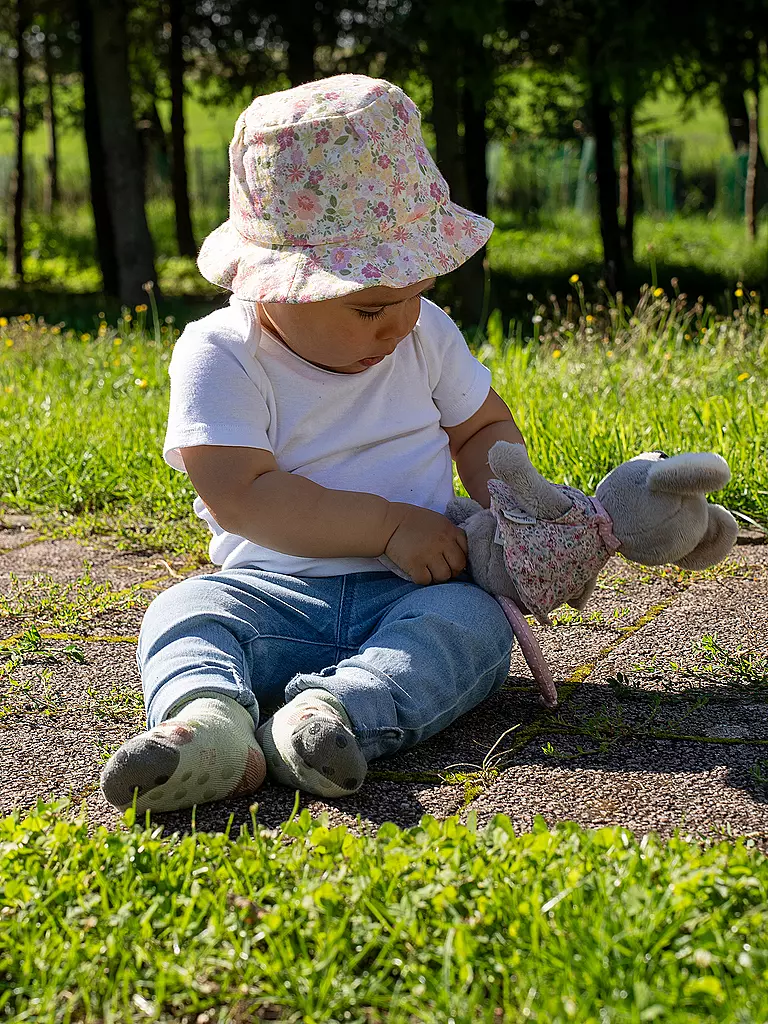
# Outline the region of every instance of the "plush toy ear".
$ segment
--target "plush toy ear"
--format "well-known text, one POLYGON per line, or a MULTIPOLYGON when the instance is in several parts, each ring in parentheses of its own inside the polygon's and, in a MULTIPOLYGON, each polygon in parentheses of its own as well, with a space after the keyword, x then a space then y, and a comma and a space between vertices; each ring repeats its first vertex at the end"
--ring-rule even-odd
POLYGON ((551 520, 556 519, 568 512, 572 505, 571 499, 559 488, 547 481, 532 465, 524 445, 503 441, 498 441, 489 449, 488 460, 495 477, 509 484, 521 509, 537 518, 551 520))
POLYGON ((738 531, 738 525, 735 519, 726 509, 719 505, 708 504, 709 515, 708 526, 703 538, 691 553, 675 560, 675 564, 688 570, 701 570, 717 564, 727 556, 735 543, 738 531))
POLYGON ((694 496, 720 490, 730 479, 730 471, 726 461, 716 453, 706 452, 686 453, 660 460, 649 469, 647 477, 647 485, 652 492, 694 496))

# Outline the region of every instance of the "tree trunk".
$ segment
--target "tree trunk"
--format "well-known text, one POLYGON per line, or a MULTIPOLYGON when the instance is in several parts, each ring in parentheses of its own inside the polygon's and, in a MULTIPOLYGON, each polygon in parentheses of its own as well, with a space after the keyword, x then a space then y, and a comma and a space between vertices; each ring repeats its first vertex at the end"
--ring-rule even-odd
POLYGON ((16 138, 16 161, 11 177, 10 187, 12 210, 11 230, 8 245, 9 262, 18 287, 24 283, 23 252, 24 248, 23 213, 25 177, 24 170, 24 147, 26 127, 26 105, 25 72, 26 54, 23 37, 27 13, 25 0, 16 0, 16 79, 18 103, 18 111, 15 118, 16 138))
MULTIPOLYGON (((750 139, 749 134, 749 122, 750 118, 745 97, 745 84, 742 79, 734 76, 729 76, 721 80, 719 87, 720 100, 727 119, 728 128, 732 143, 735 152, 749 150, 750 139)), ((758 209, 768 201, 768 167, 758 142, 756 161, 755 182, 756 208, 758 209)))
POLYGON ((90 188, 98 256, 102 277, 102 288, 106 295, 116 298, 119 292, 119 283, 114 234, 107 196, 107 189, 104 174, 104 159, 97 105, 94 65, 93 33, 89 0, 78 0, 77 12, 81 38, 80 61, 83 80, 84 104, 84 130, 89 168, 90 188))
MULTIPOLYGON (((486 217, 488 213, 488 178, 486 160, 488 140, 486 125, 486 106, 493 89, 493 79, 487 68, 487 56, 480 42, 467 40, 464 52, 465 72, 461 98, 464 129, 463 163, 467 205, 472 211, 486 217)), ((484 326, 483 320, 487 312, 484 301, 486 287, 487 251, 484 245, 467 263, 456 272, 461 317, 464 328, 476 327, 480 331, 484 326)))
POLYGON ((171 31, 170 54, 172 172, 172 188, 175 212, 177 243, 180 255, 195 258, 197 253, 191 218, 185 148, 185 128, 183 104, 184 94, 183 15, 184 0, 170 0, 169 6, 171 31))
POLYGON ((432 109, 431 122, 435 134, 436 162, 449 187, 452 199, 463 206, 467 206, 466 185, 459 133, 459 93, 456 61, 450 59, 450 55, 444 53, 427 58, 426 67, 432 90, 432 109))
POLYGON ((620 193, 620 205, 623 219, 622 240, 625 261, 630 264, 634 261, 635 184, 634 157, 634 105, 627 92, 625 96, 623 112, 624 117, 623 132, 623 139, 624 157, 621 168, 620 193))
MULTIPOLYGON (((614 159, 614 133, 610 106, 603 92, 603 83, 593 75, 590 82, 590 108, 596 147, 596 170, 600 227, 603 246, 607 286, 612 293, 625 290, 624 260, 623 255, 617 205, 618 194, 616 169, 614 159)), ((592 69, 599 65, 592 61, 592 69)))
POLYGON ((315 78, 314 52, 315 48, 314 4, 308 4, 301 0, 283 0, 285 15, 282 19, 283 36, 287 44, 287 74, 292 87, 311 81, 315 78))
POLYGON ((47 29, 44 36, 44 71, 46 80, 47 100, 44 110, 44 114, 48 139, 47 174, 44 198, 44 211, 50 214, 60 198, 58 177, 57 121, 56 114, 54 88, 54 72, 49 40, 47 29))
POLYGON ((756 194, 757 160, 759 149, 759 130, 758 126, 759 106, 759 83, 754 92, 749 112, 749 140, 745 195, 745 214, 748 237, 753 241, 756 236, 756 194))
POLYGON ((118 296, 123 303, 130 305, 145 302, 146 296, 143 286, 148 281, 156 282, 152 241, 146 219, 141 161, 132 108, 128 58, 125 0, 89 0, 92 18, 94 53, 99 55, 93 67, 104 156, 104 170, 107 186, 107 195, 115 238, 118 274, 118 296))

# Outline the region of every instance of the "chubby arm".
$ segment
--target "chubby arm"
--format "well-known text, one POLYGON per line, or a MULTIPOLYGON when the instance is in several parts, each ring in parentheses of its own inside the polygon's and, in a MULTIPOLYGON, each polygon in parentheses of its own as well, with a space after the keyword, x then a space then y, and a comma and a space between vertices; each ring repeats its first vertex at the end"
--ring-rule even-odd
POLYGON ((440 513, 406 503, 392 502, 376 494, 327 488, 297 474, 281 471, 271 452, 257 448, 206 445, 182 448, 182 459, 193 486, 217 523, 225 530, 282 553, 308 557, 378 557, 385 554, 419 584, 444 581, 461 572, 466 564, 466 538, 463 532, 440 513))
POLYGON ((506 404, 491 387, 485 401, 478 411, 466 421, 453 427, 445 428, 449 438, 451 454, 456 464, 459 476, 468 494, 486 509, 491 503, 486 481, 493 477, 487 458, 489 449, 499 440, 526 444, 506 404))

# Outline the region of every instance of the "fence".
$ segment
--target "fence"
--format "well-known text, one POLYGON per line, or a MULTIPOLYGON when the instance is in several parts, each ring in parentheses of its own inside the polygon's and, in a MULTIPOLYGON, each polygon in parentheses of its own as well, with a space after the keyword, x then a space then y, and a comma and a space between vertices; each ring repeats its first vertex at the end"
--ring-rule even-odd
MULTIPOLYGON (((594 138, 557 143, 549 140, 517 142, 512 145, 493 143, 487 149, 490 206, 524 213, 568 208, 594 214, 597 204, 594 138)), ((743 216, 747 165, 747 153, 727 154, 716 165, 685 171, 681 162, 682 142, 677 138, 644 138, 638 141, 635 164, 637 209, 658 215, 711 210, 733 218, 743 216)), ((224 146, 216 150, 192 148, 187 156, 191 203, 212 206, 226 212, 228 172, 227 151, 224 146)), ((67 206, 89 201, 88 171, 84 156, 81 161, 71 160, 60 168, 60 187, 67 206)), ((171 196, 168 156, 159 151, 149 151, 146 164, 147 197, 160 198, 171 196)), ((42 210, 45 191, 45 157, 30 154, 25 160, 27 208, 42 210)), ((0 201, 7 207, 14 156, 0 154, 0 201)), ((617 168, 621 158, 617 148, 617 168)))

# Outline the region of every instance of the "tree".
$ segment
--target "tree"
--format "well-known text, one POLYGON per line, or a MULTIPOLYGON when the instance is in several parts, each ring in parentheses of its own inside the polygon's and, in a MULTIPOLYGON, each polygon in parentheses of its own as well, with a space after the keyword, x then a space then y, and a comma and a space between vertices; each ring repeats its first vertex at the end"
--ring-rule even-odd
POLYGON ((183 0, 169 0, 170 53, 169 72, 171 99, 172 175, 172 184, 178 248, 180 254, 195 258, 197 251, 192 226, 187 177, 184 111, 184 77, 185 63, 183 45, 183 21, 184 5, 183 0))
POLYGON ((24 162, 24 150, 27 114, 26 105, 26 88, 25 71, 26 65, 25 32, 28 14, 26 0, 16 0, 15 11, 16 74, 17 110, 15 117, 16 159, 11 179, 11 205, 12 209, 11 230, 9 241, 9 254, 12 272, 19 286, 24 282, 23 254, 24 250, 24 223, 23 218, 25 183, 24 162))
POLYGON ((146 219, 142 169, 131 98, 126 27, 126 12, 124 0, 88 0, 91 20, 93 52, 90 59, 96 96, 108 206, 113 230, 117 268, 117 294, 122 302, 132 305, 142 302, 145 297, 143 286, 146 282, 156 280, 152 242, 146 219))

